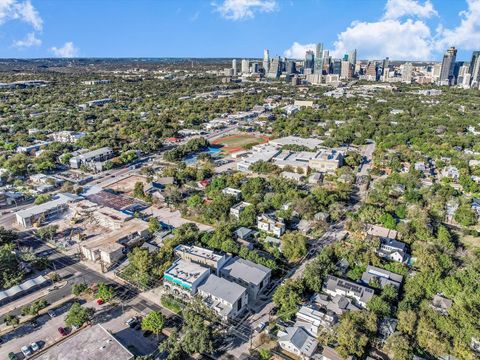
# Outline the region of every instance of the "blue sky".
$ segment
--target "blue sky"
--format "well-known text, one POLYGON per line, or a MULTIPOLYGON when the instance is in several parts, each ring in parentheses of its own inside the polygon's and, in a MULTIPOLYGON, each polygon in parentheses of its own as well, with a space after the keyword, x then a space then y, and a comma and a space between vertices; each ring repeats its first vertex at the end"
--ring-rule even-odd
POLYGON ((79 57, 261 57, 264 48, 269 48, 271 55, 285 55, 289 57, 300 57, 317 42, 323 42, 333 55, 340 56, 348 50, 358 48, 358 58, 383 58, 415 60, 430 59, 439 60, 446 47, 454 44, 459 50, 458 59, 469 60, 472 50, 480 49, 480 0, 155 0, 0 0, 0 58, 79 57))

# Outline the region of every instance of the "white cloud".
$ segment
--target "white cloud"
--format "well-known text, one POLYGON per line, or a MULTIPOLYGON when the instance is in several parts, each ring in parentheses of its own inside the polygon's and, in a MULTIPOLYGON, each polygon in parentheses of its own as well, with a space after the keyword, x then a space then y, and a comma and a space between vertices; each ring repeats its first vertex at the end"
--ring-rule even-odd
POLYGON ((307 50, 313 50, 314 52, 316 44, 301 44, 297 42, 294 42, 292 46, 288 49, 284 51, 284 56, 288 58, 299 59, 305 58, 305 54, 307 50))
POLYGON ((40 46, 43 42, 39 39, 37 39, 34 32, 30 32, 32 33, 28 33, 25 39, 14 41, 13 45, 11 46, 18 48, 26 48, 34 46, 40 46))
POLYGON ((50 49, 56 57, 70 58, 78 56, 78 50, 79 49, 74 46, 73 42, 66 42, 61 48, 53 47, 50 49))
POLYGON ((457 27, 450 29, 439 27, 438 32, 439 33, 436 47, 439 51, 449 46, 455 46, 465 50, 477 50, 480 46, 480 0, 467 0, 468 9, 467 10, 460 12, 461 22, 457 27))
POLYGON ((43 21, 38 12, 33 6, 29 0, 23 1, 23 2, 15 0, 0 0, 0 25, 12 20, 20 20, 24 22, 29 23, 34 29, 38 31, 42 30, 43 26, 43 21))
POLYGON ((276 10, 278 6, 276 0, 224 0, 222 4, 212 3, 216 11, 220 13, 225 19, 237 21, 238 20, 243 20, 247 19, 254 18, 256 12, 272 12, 276 10))
POLYGON ((339 34, 337 41, 334 42, 333 56, 340 57, 344 54, 353 49, 359 49, 363 58, 376 59, 387 57, 398 60, 425 60, 430 58, 432 49, 432 38, 430 28, 421 20, 416 21, 408 19, 403 22, 396 20, 387 20, 375 22, 354 22, 344 31, 339 34))
POLYGON ((438 14, 430 0, 426 0, 423 5, 416 0, 388 0, 385 6, 385 11, 383 19, 398 19, 404 16, 416 16, 422 18, 427 18, 438 15, 438 14))

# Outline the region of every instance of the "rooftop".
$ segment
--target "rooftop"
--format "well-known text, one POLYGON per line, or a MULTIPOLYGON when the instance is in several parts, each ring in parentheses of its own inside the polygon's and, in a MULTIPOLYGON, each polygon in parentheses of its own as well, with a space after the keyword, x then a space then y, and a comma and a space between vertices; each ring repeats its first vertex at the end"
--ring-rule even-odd
POLYGON ((206 294, 225 301, 230 304, 234 304, 243 295, 246 290, 245 288, 235 283, 219 277, 213 274, 211 274, 207 279, 198 289, 200 291, 206 294))
POLYGON ((323 141, 318 139, 310 138, 303 138, 296 136, 286 136, 288 137, 278 138, 279 139, 270 140, 270 143, 274 145, 280 146, 291 145, 296 145, 308 147, 310 149, 314 149, 322 144, 323 141))
POLYGON ((37 357, 33 356, 38 360, 107 360, 111 359, 120 360, 129 360, 133 359, 133 354, 122 345, 104 328, 99 324, 86 328, 69 337, 63 341, 61 341, 49 348, 37 357))
POLYGON ((195 246, 191 246, 179 244, 175 249, 175 252, 182 252, 196 256, 202 258, 215 261, 219 261, 223 256, 215 253, 211 250, 195 246))
POLYGON ((267 276, 271 273, 271 269, 259 264, 254 263, 248 260, 242 259, 238 257, 232 259, 223 267, 221 271, 222 275, 228 275, 234 278, 242 279, 248 283, 256 285, 260 284, 266 276, 267 276))
POLYGON ((297 348, 301 351, 301 353, 307 356, 311 356, 315 351, 317 347, 318 343, 316 339, 308 334, 303 328, 299 327, 290 327, 286 329, 286 334, 280 337, 278 341, 287 341, 293 344, 297 348))
POLYGON ((112 149, 108 147, 104 147, 98 149, 87 152, 77 156, 76 158, 84 161, 88 160, 97 156, 103 155, 112 152, 112 149))
POLYGON ((74 201, 81 199, 80 197, 72 194, 66 193, 59 193, 52 200, 39 205, 38 205, 16 212, 16 215, 22 218, 28 218, 35 215, 41 214, 54 209, 59 206, 66 204, 69 202, 74 201))
POLYGON ((184 259, 179 259, 165 272, 164 277, 170 276, 180 280, 185 283, 191 285, 205 273, 210 271, 209 269, 192 262, 183 260, 184 259))

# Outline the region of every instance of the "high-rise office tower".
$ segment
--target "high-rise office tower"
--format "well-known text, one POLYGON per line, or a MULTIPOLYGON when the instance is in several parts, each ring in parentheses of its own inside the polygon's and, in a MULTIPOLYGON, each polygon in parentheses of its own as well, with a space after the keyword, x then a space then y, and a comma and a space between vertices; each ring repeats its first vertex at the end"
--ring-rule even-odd
POLYGON ((278 57, 271 60, 269 71, 266 75, 270 78, 278 78, 282 70, 282 67, 283 65, 281 60, 280 57, 278 57))
POLYGON ((233 59, 232 62, 233 75, 236 76, 237 74, 237 60, 235 59, 233 59))
POLYGON ((382 69, 382 75, 386 76, 384 75, 387 73, 388 75, 389 71, 389 57, 387 57, 383 60, 382 69))
POLYGON ((270 64, 269 51, 268 49, 264 49, 263 63, 263 67, 266 75, 269 72, 270 68, 270 64))
POLYGON ((357 51, 355 48, 354 50, 349 52, 348 59, 351 64, 355 67, 357 58, 357 51))
POLYGON ((453 72, 456 59, 457 49, 454 47, 450 47, 446 52, 443 57, 441 69, 440 73, 439 84, 442 85, 452 85, 454 82, 454 76, 453 72))
POLYGON ((403 64, 402 75, 402 82, 409 84, 411 83, 412 79, 412 75, 413 67, 411 63, 405 63, 403 64))
POLYGON ((293 60, 289 60, 285 59, 285 71, 288 75, 293 74, 296 72, 296 65, 294 61, 293 60))
POLYGON ((249 73, 249 61, 247 59, 243 59, 241 63, 241 71, 244 75, 245 74, 249 73))
POLYGON ((322 74, 323 66, 323 45, 322 43, 318 43, 316 46, 315 57, 315 65, 314 72, 320 74, 322 74))
POLYGON ((340 59, 335 59, 332 61, 331 72, 332 74, 341 75, 341 69, 342 63, 340 59))
POLYGON ((342 61, 349 61, 349 55, 348 54, 344 54, 342 61))
POLYGON ((377 78, 377 70, 378 70, 376 62, 369 62, 367 65, 365 75, 371 78, 372 80, 376 80, 377 78))
POLYGON ((349 80, 352 78, 353 72, 353 67, 351 63, 347 60, 345 60, 341 61, 341 73, 340 78, 345 80, 349 80))
POLYGON ((469 72, 471 76, 471 79, 472 87, 479 84, 480 82, 480 51, 475 51, 472 53, 472 57, 469 68, 469 72))
POLYGON ((258 63, 252 63, 250 67, 250 72, 254 74, 257 73, 258 73, 258 67, 259 67, 258 63))
POLYGON ((467 85, 467 86, 471 84, 470 83, 471 76, 469 72, 469 66, 465 64, 461 66, 460 66, 457 77, 456 78, 457 84, 464 86, 467 85), (465 82, 468 77, 468 83, 465 83, 465 82))
POLYGON ((305 69, 311 69, 313 73, 313 70, 315 65, 314 60, 315 62, 315 56, 313 51, 309 50, 307 50, 305 56, 304 70, 305 69))

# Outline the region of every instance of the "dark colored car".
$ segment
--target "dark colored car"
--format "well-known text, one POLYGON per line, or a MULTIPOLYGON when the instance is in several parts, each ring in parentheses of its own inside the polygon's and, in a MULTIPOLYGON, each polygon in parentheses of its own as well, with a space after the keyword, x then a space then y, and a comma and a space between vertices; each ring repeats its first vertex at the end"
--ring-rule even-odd
POLYGON ((58 330, 59 334, 63 336, 67 335, 66 334, 66 332, 64 328, 63 327, 59 327, 58 330))
POLYGON ((144 332, 143 335, 144 337, 148 337, 152 335, 152 331, 148 330, 144 332))

